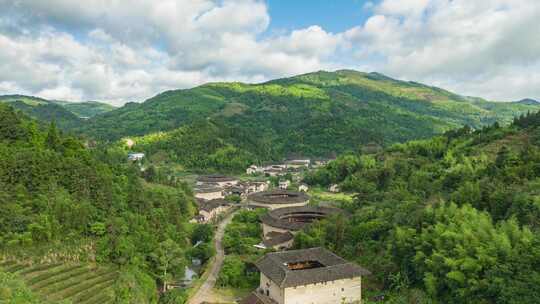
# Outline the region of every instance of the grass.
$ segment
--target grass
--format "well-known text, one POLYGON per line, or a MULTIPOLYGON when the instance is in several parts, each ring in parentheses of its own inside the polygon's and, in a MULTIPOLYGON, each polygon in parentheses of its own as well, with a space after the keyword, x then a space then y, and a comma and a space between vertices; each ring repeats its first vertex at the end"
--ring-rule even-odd
POLYGON ((18 275, 32 291, 46 303, 56 303, 64 301, 68 301, 71 303, 93 304, 91 303, 112 303, 114 291, 111 286, 118 276, 117 271, 109 268, 86 264, 65 264, 60 263, 40 264, 26 264, 10 260, 0 261, 0 266, 6 271, 18 275))
POLYGON ((349 193, 340 192, 336 193, 328 192, 320 188, 311 188, 308 193, 312 198, 313 200, 323 202, 344 202, 348 203, 352 202, 354 198, 353 194, 349 193))

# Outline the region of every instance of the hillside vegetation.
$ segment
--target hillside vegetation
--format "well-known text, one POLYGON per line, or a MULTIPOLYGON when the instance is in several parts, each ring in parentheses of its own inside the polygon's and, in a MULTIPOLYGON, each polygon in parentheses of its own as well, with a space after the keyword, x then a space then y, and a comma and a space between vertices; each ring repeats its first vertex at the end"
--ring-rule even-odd
POLYGON ((305 180, 314 185, 327 186, 337 182, 344 190, 357 194, 353 201, 342 205, 353 214, 350 218, 337 218, 322 222, 297 235, 295 242, 296 247, 326 246, 347 257, 369 266, 373 274, 372 289, 387 291, 392 303, 540 303, 540 139, 540 113, 518 117, 511 126, 503 127, 497 124, 474 131, 467 127, 451 131, 431 139, 395 145, 377 154, 369 155, 349 154, 340 157, 326 167, 308 175, 305 180))
POLYGON ((110 105, 94 101, 75 103, 63 101, 49 100, 36 97, 20 95, 4 95, 0 97, 0 103, 5 103, 33 118, 46 124, 54 121, 58 127, 65 130, 79 127, 83 122, 82 118, 87 118, 116 109, 110 105))
MULTIPOLYGON (((187 185, 171 180, 164 179, 161 184, 149 183, 140 178, 141 170, 136 164, 127 163, 125 151, 97 148, 90 150, 75 138, 63 135, 53 123, 45 130, 41 130, 38 124, 5 104, 0 104, 0 259, 0 275, 4 270, 17 276, 10 280, 14 288, 2 289, 2 294, 17 296, 21 281, 39 297, 50 298, 53 304, 64 298, 84 303, 98 289, 104 291, 114 277, 114 294, 106 294, 120 303, 154 303, 158 300, 156 290, 167 281, 182 277, 187 253, 191 246, 191 229, 187 222, 194 214, 193 194, 187 185), (34 285, 34 274, 48 280, 34 285), (75 271, 75 266, 83 267, 75 271)), ((95 294, 98 299, 105 300, 103 294, 95 294)))
MULTIPOLYGON (((146 136, 139 140, 145 145, 140 148, 155 154, 160 151, 190 167, 201 167, 201 161, 212 165, 219 154, 229 154, 224 149, 246 157, 242 165, 253 160, 266 160, 296 154, 311 156, 323 156, 350 151, 355 151, 362 145, 373 142, 384 145, 432 136, 450 129, 467 125, 476 128, 496 122, 507 123, 516 115, 539 109, 540 104, 512 103, 498 103, 462 97, 444 90, 415 83, 395 80, 380 74, 344 70, 335 72, 318 72, 257 84, 229 83, 212 83, 191 89, 164 92, 140 104, 130 103, 120 108, 93 118, 78 130, 92 137, 109 140, 115 140, 129 136, 146 136), (188 147, 193 140, 195 146, 211 144, 208 153, 196 153, 188 147), (200 161, 193 158, 205 158, 200 161)), ((221 170, 223 166, 207 165, 221 170)), ((224 166, 237 167, 236 163, 224 166)))

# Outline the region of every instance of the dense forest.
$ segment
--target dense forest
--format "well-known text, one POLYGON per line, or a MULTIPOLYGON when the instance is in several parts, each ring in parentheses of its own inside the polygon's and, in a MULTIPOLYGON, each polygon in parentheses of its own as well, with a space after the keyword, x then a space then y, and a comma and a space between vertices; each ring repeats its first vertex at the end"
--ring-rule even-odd
MULTIPOLYGON (((158 301, 156 291, 169 280, 182 276, 188 255, 201 256, 212 254, 190 248, 198 240, 200 233, 186 222, 194 213, 193 195, 188 185, 171 180, 165 180, 162 184, 150 183, 141 178, 141 171, 138 165, 126 162, 124 151, 101 148, 88 149, 76 138, 62 134, 53 123, 44 131, 32 120, 8 106, 0 104, 0 261, 6 265, 10 263, 27 263, 37 269, 42 262, 54 266, 58 263, 76 263, 95 264, 117 270, 118 277, 114 282, 114 303, 154 303, 158 301)), ((30 297, 25 287, 9 274, 3 273, 0 265, 0 282, 5 282, 0 289, 2 296, 7 296, 8 303, 26 303, 23 297, 30 297)))
POLYGON ((319 222, 296 236, 295 247, 325 246, 369 268, 374 274, 367 285, 372 294, 385 289, 389 303, 540 303, 540 173, 540 113, 526 115, 516 118, 510 126, 502 127, 498 124, 474 130, 467 126, 430 139, 398 144, 376 154, 351 154, 342 156, 327 166, 307 176, 305 180, 314 185, 326 186, 332 183, 339 183, 343 190, 357 193, 353 202, 342 206, 351 213, 351 217, 341 217, 319 222))

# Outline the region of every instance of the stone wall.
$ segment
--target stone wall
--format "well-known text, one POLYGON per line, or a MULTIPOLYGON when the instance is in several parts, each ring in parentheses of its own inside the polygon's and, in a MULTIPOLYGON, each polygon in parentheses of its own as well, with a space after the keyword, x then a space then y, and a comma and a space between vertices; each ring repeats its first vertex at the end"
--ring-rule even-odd
POLYGON ((353 303, 361 303, 361 278, 357 277, 358 278, 332 281, 333 282, 320 283, 303 286, 294 287, 285 289, 284 294, 284 302, 281 304, 330 304, 353 303))

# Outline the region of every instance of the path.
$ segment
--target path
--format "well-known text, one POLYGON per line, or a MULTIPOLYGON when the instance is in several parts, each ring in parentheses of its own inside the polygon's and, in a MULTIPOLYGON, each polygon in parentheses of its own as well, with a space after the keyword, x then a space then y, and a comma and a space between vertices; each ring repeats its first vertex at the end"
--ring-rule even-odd
POLYGON ((238 211, 234 211, 228 215, 219 223, 215 236, 214 244, 216 249, 216 254, 214 258, 209 266, 209 272, 206 279, 199 288, 197 292, 191 297, 187 304, 198 304, 202 303, 206 301, 211 302, 211 293, 214 286, 216 282, 218 275, 223 263, 224 257, 224 250, 222 245, 222 241, 224 234, 226 226, 230 223, 234 215, 238 211))

